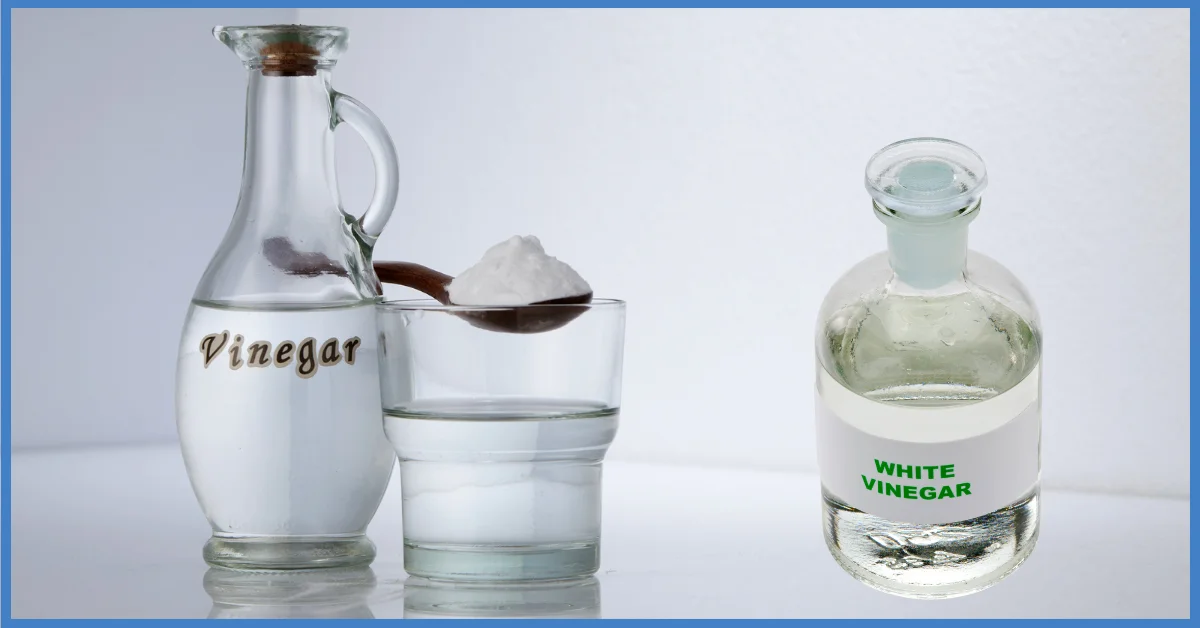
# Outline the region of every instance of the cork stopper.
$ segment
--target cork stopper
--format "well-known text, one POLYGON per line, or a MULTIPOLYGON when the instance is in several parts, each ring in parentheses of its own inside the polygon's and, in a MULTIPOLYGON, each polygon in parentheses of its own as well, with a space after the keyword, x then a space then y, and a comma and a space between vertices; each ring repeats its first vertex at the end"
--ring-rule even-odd
POLYGON ((261 60, 261 71, 264 76, 294 77, 301 76, 312 76, 316 74, 319 62, 319 53, 316 48, 299 41, 284 41, 269 44, 261 48, 259 52, 261 60))

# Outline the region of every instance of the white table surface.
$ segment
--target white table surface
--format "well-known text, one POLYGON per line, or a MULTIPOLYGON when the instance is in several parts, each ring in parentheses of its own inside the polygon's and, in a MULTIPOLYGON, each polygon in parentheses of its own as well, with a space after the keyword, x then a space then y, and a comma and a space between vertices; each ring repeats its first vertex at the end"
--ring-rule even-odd
MULTIPOLYGON (((613 462, 606 463, 602 567, 587 590, 457 592, 458 598, 485 605, 500 599, 512 615, 535 616, 554 601, 583 605, 573 615, 610 618, 867 617, 1183 617, 1189 616, 1189 501, 1045 491, 1040 544, 1022 568, 993 588, 965 598, 937 601, 913 601, 882 594, 859 584, 834 564, 821 539, 817 478, 811 475, 613 462)), ((411 587, 407 611, 402 563, 401 501, 396 477, 368 533, 380 551, 372 568, 351 575, 350 584, 322 586, 322 576, 278 576, 262 585, 272 593, 227 604, 214 602, 202 585, 207 569, 199 553, 210 531, 193 497, 176 446, 15 453, 12 464, 12 617, 194 617, 247 615, 413 617, 420 590, 411 587)))

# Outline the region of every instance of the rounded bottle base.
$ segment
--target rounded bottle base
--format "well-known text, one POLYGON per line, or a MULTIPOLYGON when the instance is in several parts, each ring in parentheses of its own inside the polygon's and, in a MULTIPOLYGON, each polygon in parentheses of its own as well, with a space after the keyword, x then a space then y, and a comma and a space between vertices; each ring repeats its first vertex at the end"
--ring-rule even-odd
POLYGON ((832 556, 847 573, 872 588, 894 595, 916 599, 938 599, 964 596, 992 586, 1016 570, 1035 548, 1038 534, 1038 494, 1036 490, 1009 506, 975 519, 950 524, 922 525, 893 522, 858 511, 828 493, 824 495, 825 539, 832 556))
POLYGON ((367 566, 374 560, 376 553, 375 545, 364 535, 349 536, 257 537, 231 537, 214 535, 203 547, 203 559, 210 565, 228 569, 256 571, 322 569, 367 566))
POLYGON ((406 541, 404 553, 404 568, 410 575, 436 580, 479 581, 504 582, 546 580, 560 580, 590 576, 599 569, 599 544, 594 542, 564 543, 520 546, 504 545, 422 543, 406 541))

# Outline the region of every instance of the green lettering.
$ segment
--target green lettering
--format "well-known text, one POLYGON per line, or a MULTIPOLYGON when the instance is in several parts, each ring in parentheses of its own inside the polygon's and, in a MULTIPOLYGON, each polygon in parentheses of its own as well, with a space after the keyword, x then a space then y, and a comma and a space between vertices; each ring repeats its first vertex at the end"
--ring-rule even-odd
POLYGON ((865 487, 868 491, 873 489, 876 481, 876 479, 872 478, 868 478, 864 474, 860 477, 862 477, 865 487))
POLYGON ((896 477, 906 477, 910 479, 914 477, 913 467, 910 465, 904 466, 897 464, 896 467, 896 477))
POLYGON ((934 487, 926 486, 920 488, 920 497, 925 500, 931 500, 936 499, 937 495, 937 489, 934 487))
POLYGON ((917 499, 917 487, 910 485, 903 486, 904 498, 907 499, 917 499))
POLYGON ((957 493, 957 497, 971 494, 970 489, 970 483, 959 483, 956 487, 957 493))
POLYGON ((901 497, 901 485, 897 485, 889 483, 887 483, 886 488, 887 495, 890 496, 901 497))
POLYGON ((938 497, 939 500, 945 498, 951 498, 955 497, 953 487, 947 485, 942 487, 938 497))
POLYGON ((943 479, 950 478, 954 478, 954 467, 953 463, 948 465, 942 465, 940 468, 941 476, 943 479))
POLYGON ((892 476, 894 472, 895 464, 882 461, 875 459, 876 469, 877 467, 877 473, 884 474, 892 476))
POLYGON ((935 465, 933 466, 927 466, 921 467, 927 470, 927 479, 935 479, 937 476, 938 467, 935 465))

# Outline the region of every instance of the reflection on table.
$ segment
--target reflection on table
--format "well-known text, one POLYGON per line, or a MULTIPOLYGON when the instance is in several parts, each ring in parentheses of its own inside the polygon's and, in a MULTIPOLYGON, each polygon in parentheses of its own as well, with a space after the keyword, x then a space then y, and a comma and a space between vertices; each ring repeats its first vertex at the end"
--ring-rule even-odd
POLYGON ((595 577, 567 580, 524 583, 454 583, 411 577, 404 582, 404 619, 428 618, 601 618, 601 591, 599 582, 595 577))
POLYGON ((211 568, 205 575, 202 586, 214 602, 208 618, 374 618, 367 599, 376 590, 376 576, 369 567, 356 568, 269 572, 250 572, 211 568))

